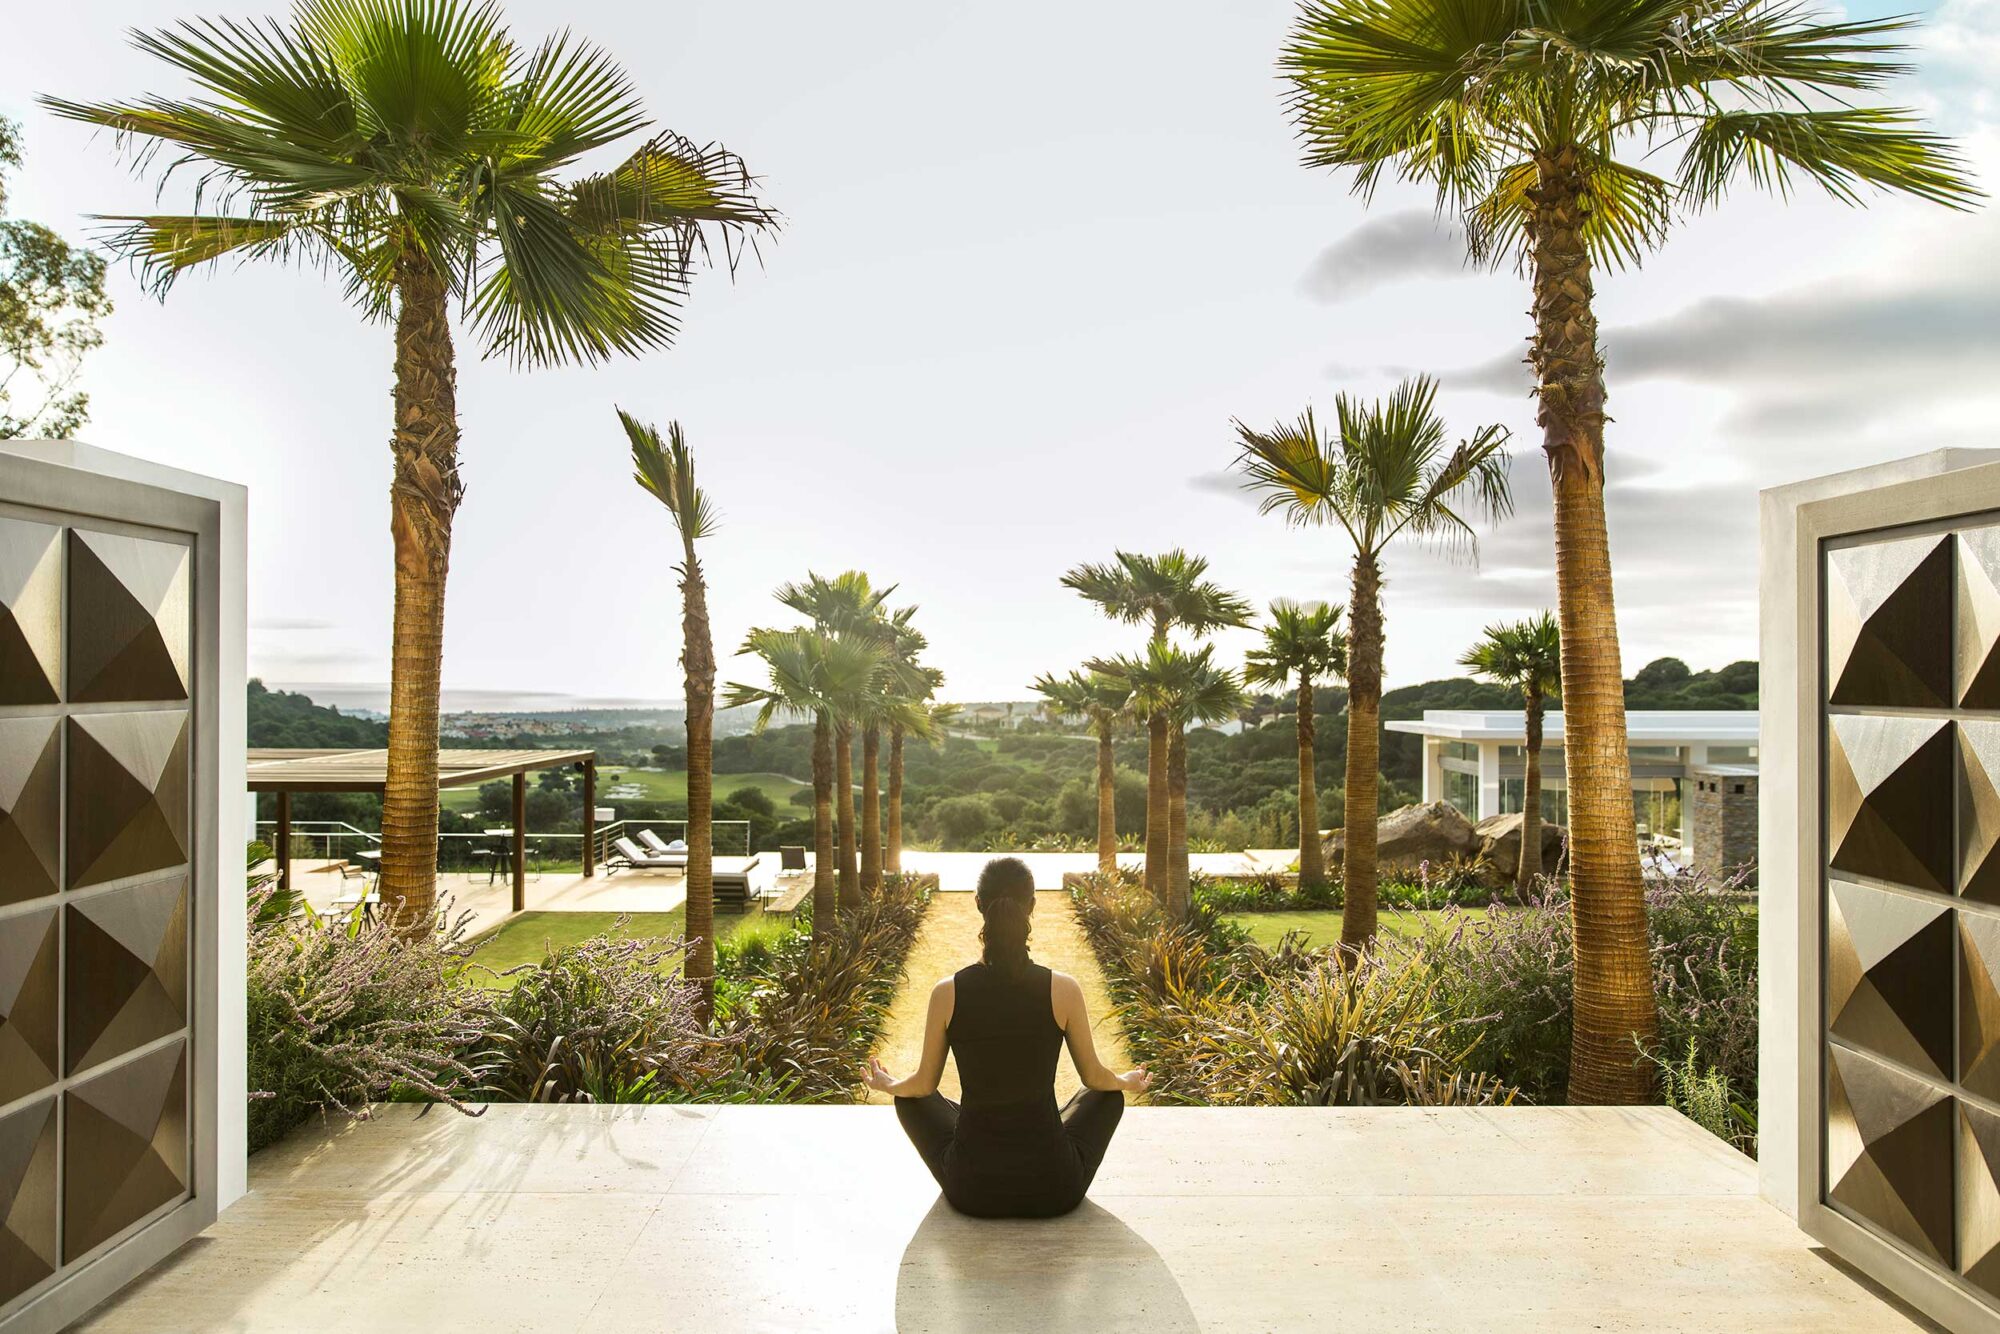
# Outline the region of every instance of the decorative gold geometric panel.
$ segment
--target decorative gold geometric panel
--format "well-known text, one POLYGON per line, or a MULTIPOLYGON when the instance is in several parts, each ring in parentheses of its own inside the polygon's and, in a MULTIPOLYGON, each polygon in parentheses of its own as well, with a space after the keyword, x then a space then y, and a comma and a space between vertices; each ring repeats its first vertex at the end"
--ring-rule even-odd
POLYGON ((0 919, 0 1105, 48 1087, 56 1080, 58 1061, 58 1011, 59 937, 56 908, 52 907, 0 919))
POLYGON ((1826 644, 1830 704, 1941 707, 1951 702, 1951 657, 1952 543, 1947 535, 1931 535, 1832 551, 1827 557, 1826 600, 1826 644))
POLYGON ((188 1126, 186 1100, 186 1043, 177 1042, 70 1086, 65 1096, 63 1258, 70 1263, 187 1190, 188 1181, 188 1126))
POLYGON ((74 716, 69 719, 68 801, 68 877, 72 889, 181 865, 187 858, 189 783, 187 755, 187 714, 183 710, 74 716))
POLYGON ((1972 912, 1957 913, 1959 944, 1959 1042, 1958 1083, 1971 1092, 2000 1101, 2000 918, 1972 912))
POLYGON ((62 546, 59 528, 0 517, 0 705, 46 704, 58 701, 61 676, 61 632, 62 546))
POLYGON ((189 549, 178 545, 98 532, 70 530, 70 699, 77 701, 104 702, 179 700, 188 698, 189 610, 189 549))
POLYGON ((2000 1117, 1967 1103, 1958 1104, 1957 1268, 1960 1274, 1989 1293, 2000 1295, 2000 1117))
POLYGON ((67 1058, 71 1074, 94 1066, 186 1026, 186 940, 187 878, 179 878, 110 891, 68 905, 65 1025, 67 1058))
POLYGON ((1958 724, 1959 742, 1959 805, 1957 889, 1966 898, 2000 904, 2000 723, 1961 720, 1958 724))
POLYGON ((1828 1198, 1936 1262, 1949 1265, 1954 1258, 1953 1235, 1953 1098, 1873 1058, 1838 1046, 1828 1047, 1827 1170, 1828 1198))
POLYGON ((60 816, 60 760, 57 718, 0 718, 0 907, 57 892, 60 816))
POLYGON ((0 1117, 0 1304, 9 1300, 51 1275, 57 1267, 57 1169, 56 1100, 52 1097, 0 1117))
POLYGON ((2000 708, 2000 528, 1990 527, 1959 532, 1956 536, 1957 551, 1955 672, 1958 703, 1967 708, 2000 708))
POLYGON ((1829 1030, 1836 1036, 1911 1067, 1944 1077, 1952 1070, 1952 919, 1948 905, 1833 879, 1828 898, 1826 983, 1829 1030))
POLYGON ((1951 722, 1941 719, 1834 715, 1828 718, 1826 791, 1830 864, 1835 870, 1948 893, 1954 879, 1952 792, 1954 769, 1951 722))

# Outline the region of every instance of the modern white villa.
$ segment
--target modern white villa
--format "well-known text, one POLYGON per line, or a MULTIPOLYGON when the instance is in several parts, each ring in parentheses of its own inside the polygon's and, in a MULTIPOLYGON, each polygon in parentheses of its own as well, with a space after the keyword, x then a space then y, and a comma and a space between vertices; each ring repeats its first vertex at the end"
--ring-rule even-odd
MULTIPOLYGON (((1636 711, 1627 714, 1634 797, 1642 841, 1680 844, 1697 861, 1728 867, 1755 859, 1759 718, 1756 711, 1636 711)), ((1422 720, 1387 720, 1386 729, 1423 737, 1422 799, 1448 802, 1474 821, 1522 810, 1525 784, 1525 715, 1520 711, 1427 710, 1422 720)), ((1545 715, 1542 808, 1545 820, 1568 824, 1562 712, 1545 715)))

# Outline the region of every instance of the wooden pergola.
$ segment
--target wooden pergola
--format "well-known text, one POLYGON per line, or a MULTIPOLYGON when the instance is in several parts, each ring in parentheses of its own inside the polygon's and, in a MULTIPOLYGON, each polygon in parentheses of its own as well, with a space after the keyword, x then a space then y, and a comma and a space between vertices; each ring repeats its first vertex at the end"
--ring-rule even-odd
MULTIPOLYGON (((594 876, 596 789, 596 754, 594 750, 518 750, 442 749, 438 756, 438 788, 471 786, 505 778, 512 779, 512 905, 515 912, 525 909, 526 779, 531 771, 579 766, 583 773, 583 876, 594 876)), ((382 795, 387 779, 387 749, 252 749, 248 753, 248 790, 276 794, 277 816, 276 858, 280 883, 289 886, 292 794, 319 792, 366 792, 382 795)))

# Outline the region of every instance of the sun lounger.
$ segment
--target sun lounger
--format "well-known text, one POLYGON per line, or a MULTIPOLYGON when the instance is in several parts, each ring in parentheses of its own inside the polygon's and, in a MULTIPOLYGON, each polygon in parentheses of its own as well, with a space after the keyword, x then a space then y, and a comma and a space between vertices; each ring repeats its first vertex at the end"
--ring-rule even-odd
POLYGON ((686 866, 688 847, 684 840, 664 841, 653 829, 642 829, 638 835, 638 840, 652 857, 672 860, 675 865, 686 866))
POLYGON ((780 862, 779 879, 787 878, 804 874, 807 870, 807 849, 799 845, 788 845, 780 847, 780 862))
POLYGON ((622 869, 667 870, 685 870, 686 854, 676 854, 664 857, 649 853, 630 839, 622 836, 614 840, 612 852, 605 864, 607 873, 622 869))

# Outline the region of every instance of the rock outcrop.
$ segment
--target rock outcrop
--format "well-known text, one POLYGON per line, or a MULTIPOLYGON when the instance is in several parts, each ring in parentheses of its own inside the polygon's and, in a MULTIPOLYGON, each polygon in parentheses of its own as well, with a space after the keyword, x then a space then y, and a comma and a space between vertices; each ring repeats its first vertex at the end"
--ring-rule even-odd
MULTIPOLYGON (((1474 828, 1481 841, 1480 854, 1482 861, 1488 864, 1488 884, 1496 887, 1516 884, 1520 857, 1522 814, 1518 813, 1494 816, 1479 822, 1474 828)), ((1556 871, 1567 836, 1565 827, 1545 822, 1540 825, 1542 874, 1551 875, 1556 871)))

